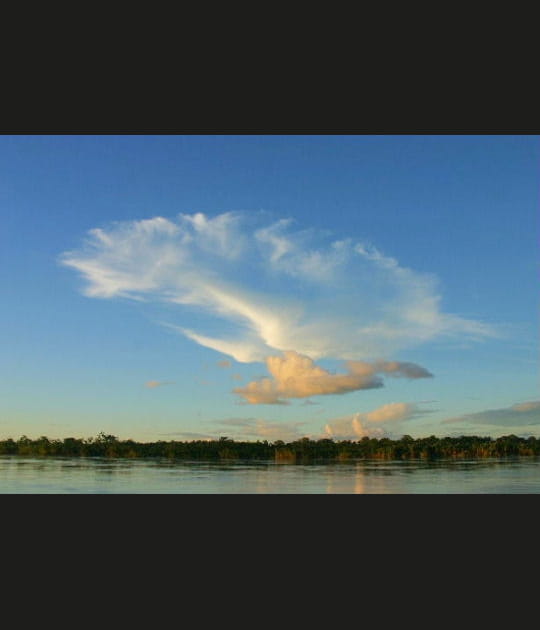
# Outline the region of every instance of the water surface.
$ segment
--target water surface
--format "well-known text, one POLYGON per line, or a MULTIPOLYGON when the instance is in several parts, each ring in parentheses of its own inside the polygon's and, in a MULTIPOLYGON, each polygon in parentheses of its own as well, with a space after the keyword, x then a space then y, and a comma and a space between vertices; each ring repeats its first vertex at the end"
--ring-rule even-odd
POLYGON ((109 493, 188 494, 415 494, 540 493, 540 457, 495 458, 470 460, 440 460, 433 462, 418 460, 395 461, 365 460, 342 463, 289 464, 270 461, 249 461, 211 462, 160 459, 135 459, 4 456, 0 457, 0 493, 7 494, 105 494, 109 493))

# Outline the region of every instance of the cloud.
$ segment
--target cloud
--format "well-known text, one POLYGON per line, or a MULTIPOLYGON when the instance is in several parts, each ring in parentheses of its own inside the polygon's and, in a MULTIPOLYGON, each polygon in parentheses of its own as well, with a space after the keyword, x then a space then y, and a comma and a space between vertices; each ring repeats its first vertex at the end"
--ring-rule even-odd
POLYGON ((514 411, 521 412, 527 412, 535 410, 540 410, 540 401, 533 401, 531 402, 519 403, 512 406, 510 409, 514 411))
POLYGON ((302 429, 307 423, 302 421, 284 422, 274 422, 255 417, 242 418, 233 417, 211 422, 219 428, 205 433, 197 433, 186 431, 162 434, 169 436, 179 436, 185 439, 217 439, 223 435, 237 441, 261 440, 290 442, 307 437, 314 440, 325 438, 340 440, 350 439, 358 440, 365 436, 374 437, 384 437, 391 431, 398 433, 402 422, 410 419, 423 412, 416 404, 400 402, 387 404, 370 412, 353 414, 328 421, 320 433, 311 433, 302 429))
POLYGON ((232 364, 231 361, 227 360, 221 360, 217 362, 217 366, 223 368, 230 368, 232 364))
POLYGON ((201 345, 215 350, 221 353, 229 355, 239 362, 246 363, 260 361, 269 350, 269 348, 259 343, 257 339, 250 335, 251 339, 225 339, 213 338, 198 334, 191 330, 171 324, 167 324, 168 327, 178 331, 190 339, 201 345))
POLYGON ((415 410, 415 406, 409 403, 399 402, 401 403, 390 403, 382 406, 370 412, 363 414, 363 416, 367 424, 382 423, 393 421, 400 421, 409 418, 415 410))
POLYGON ((266 254, 270 258, 270 262, 275 264, 288 253, 294 250, 294 245, 289 239, 281 234, 282 229, 291 223, 291 219, 281 219, 272 225, 258 230, 254 234, 257 241, 268 246, 266 254))
POLYGON ((399 402, 384 405, 370 412, 363 413, 359 412, 351 415, 331 420, 324 426, 325 437, 340 440, 357 440, 363 437, 382 437, 387 436, 389 432, 398 433, 402 422, 410 419, 417 415, 425 412, 419 409, 418 405, 411 403, 399 402))
POLYGON ((263 224, 264 214, 229 212, 210 217, 199 212, 173 218, 155 217, 138 221, 119 222, 91 230, 80 249, 62 253, 60 263, 80 273, 85 282, 83 291, 88 297, 106 299, 119 298, 166 303, 178 306, 177 322, 168 322, 171 328, 195 342, 225 354, 241 362, 262 361, 268 356, 291 349, 312 358, 367 359, 390 355, 399 350, 442 337, 477 340, 497 334, 491 325, 443 312, 435 276, 409 269, 365 242, 351 238, 334 238, 327 232, 297 228, 290 218, 263 224), (209 329, 216 330, 216 321, 230 332, 208 335, 209 329), (213 320, 202 324, 201 313, 213 320))
POLYGON ((218 424, 227 427, 227 436, 237 440, 243 440, 258 439, 271 441, 281 440, 285 442, 297 440, 308 435, 299 429, 306 422, 271 422, 258 418, 230 418, 219 421, 218 424))
POLYGON ((476 424, 484 424, 496 426, 523 426, 536 425, 540 424, 540 401, 529 401, 531 402, 518 403, 506 408, 490 409, 479 412, 466 414, 456 417, 448 418, 440 422, 443 424, 467 423, 476 424))
POLYGON ((267 367, 272 377, 250 382, 245 387, 238 387, 232 390, 250 404, 285 404, 289 398, 306 398, 317 395, 342 394, 353 391, 383 387, 383 379, 378 375, 382 373, 393 377, 420 378, 430 377, 433 375, 422 367, 412 363, 402 363, 394 361, 378 361, 371 363, 360 361, 346 361, 347 374, 333 374, 316 365, 313 360, 294 351, 285 351, 282 356, 269 356, 266 360, 267 367))
MULTIPOLYGON (((392 377, 403 377, 411 379, 430 377, 433 376, 428 370, 416 364, 408 362, 386 361, 380 361, 373 364, 373 369, 377 372, 383 372, 392 377)), ((349 364, 356 363, 354 362, 349 362, 349 364)))
POLYGON ((150 388, 154 388, 175 383, 176 382, 170 381, 162 381, 150 380, 145 383, 145 387, 150 388))
POLYGON ((187 431, 179 431, 175 432, 160 433, 159 435, 165 437, 172 437, 179 438, 186 441, 199 441, 197 440, 208 441, 219 439, 216 437, 212 436, 207 433, 202 433, 187 431))
POLYGON ((186 431, 179 431, 159 434, 159 435, 174 437, 184 440, 217 440, 221 437, 227 437, 236 441, 268 440, 270 442, 281 440, 285 442, 297 440, 309 435, 300 429, 305 423, 300 421, 296 422, 273 422, 264 420, 260 418, 252 417, 248 418, 228 418, 212 422, 219 427, 205 433, 186 431))
POLYGON ((244 237, 241 233, 240 221, 242 216, 238 213, 229 212, 218 215, 213 218, 207 218, 204 213, 199 212, 193 215, 179 214, 179 222, 187 231, 191 228, 189 241, 195 240, 199 249, 203 250, 213 256, 223 257, 231 259, 238 258, 245 246, 244 237))

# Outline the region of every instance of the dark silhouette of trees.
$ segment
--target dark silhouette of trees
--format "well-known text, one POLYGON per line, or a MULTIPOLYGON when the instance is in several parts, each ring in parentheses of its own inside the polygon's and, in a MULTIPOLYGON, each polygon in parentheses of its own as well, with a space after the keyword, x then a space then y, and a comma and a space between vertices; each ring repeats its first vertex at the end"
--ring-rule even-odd
POLYGON ((0 441, 0 455, 76 457, 161 458, 193 460, 273 460, 285 463, 300 463, 316 461, 348 461, 356 459, 374 459, 393 460, 416 459, 432 460, 439 459, 466 459, 498 457, 540 456, 540 439, 532 436, 525 438, 511 434, 496 438, 481 436, 437 437, 433 435, 415 439, 407 434, 398 439, 364 437, 356 441, 346 440, 337 441, 327 438, 313 440, 307 437, 286 443, 281 440, 269 441, 236 441, 227 437, 221 437, 215 440, 138 442, 131 439, 121 440, 116 436, 101 432, 95 437, 84 438, 68 437, 62 439, 50 439, 45 435, 33 440, 24 434, 17 440, 10 438, 0 441))

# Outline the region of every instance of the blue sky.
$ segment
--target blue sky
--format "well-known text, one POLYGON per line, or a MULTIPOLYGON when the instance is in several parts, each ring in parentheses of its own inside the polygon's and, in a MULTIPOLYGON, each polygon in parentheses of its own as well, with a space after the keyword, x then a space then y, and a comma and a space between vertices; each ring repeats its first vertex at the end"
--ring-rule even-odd
POLYGON ((0 437, 90 436, 102 431, 142 441, 227 436, 239 439, 290 439, 303 436, 359 439, 363 435, 540 435, 540 397, 538 375, 538 241, 539 139, 535 136, 354 136, 231 136, 95 136, 0 136, 0 278, 3 299, 0 314, 0 437))

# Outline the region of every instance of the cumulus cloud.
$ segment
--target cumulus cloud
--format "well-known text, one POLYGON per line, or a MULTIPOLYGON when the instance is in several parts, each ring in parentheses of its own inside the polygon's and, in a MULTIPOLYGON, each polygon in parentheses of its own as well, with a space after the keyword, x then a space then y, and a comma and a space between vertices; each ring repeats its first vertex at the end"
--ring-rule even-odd
POLYGON ((391 432, 398 433, 402 422, 424 412, 418 408, 418 404, 399 402, 384 405, 372 411, 363 413, 359 412, 354 414, 329 421, 324 428, 325 436, 336 440, 357 440, 363 437, 384 437, 391 432))
POLYGON ((506 408, 489 409, 484 411, 466 414, 456 417, 448 418, 441 421, 444 424, 450 424, 463 423, 513 427, 514 426, 523 426, 536 425, 540 424, 540 401, 532 401, 528 402, 518 403, 506 408))
POLYGON ((421 366, 411 363, 402 363, 394 361, 377 361, 372 363, 360 361, 346 361, 347 374, 333 374, 316 365, 312 359, 293 351, 285 351, 282 356, 270 356, 266 358, 266 365, 272 377, 249 382, 245 387, 238 387, 232 390, 250 404, 285 404, 289 398, 306 398, 317 395, 339 394, 364 389, 378 388, 384 386, 380 373, 394 377, 419 378, 432 377, 431 373, 421 366))
POLYGON ((175 383, 172 381, 162 381, 150 380, 145 383, 145 387, 150 388, 154 388, 166 385, 173 384, 175 383))
MULTIPOLYGON (((121 222, 91 230, 81 248, 61 254, 60 263, 80 273, 85 282, 84 292, 88 297, 106 299, 122 297, 135 300, 164 302, 178 307, 177 322, 168 322, 176 331, 197 343, 225 354, 241 362, 263 361, 266 357, 292 348, 312 358, 367 359, 390 355, 399 350, 442 337, 481 339, 495 334, 494 329, 486 323, 443 312, 435 276, 407 268, 370 245, 352 238, 336 238, 313 229, 296 229, 294 220, 285 219, 263 224, 264 214, 229 212, 210 217, 200 212, 169 218, 158 216, 144 220, 121 222), (201 312, 228 328, 228 334, 209 334, 209 328, 199 322, 201 312)), ((217 330, 214 320, 210 329, 217 330)))

